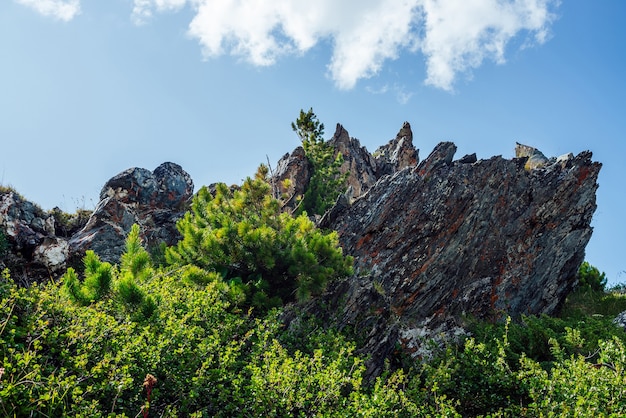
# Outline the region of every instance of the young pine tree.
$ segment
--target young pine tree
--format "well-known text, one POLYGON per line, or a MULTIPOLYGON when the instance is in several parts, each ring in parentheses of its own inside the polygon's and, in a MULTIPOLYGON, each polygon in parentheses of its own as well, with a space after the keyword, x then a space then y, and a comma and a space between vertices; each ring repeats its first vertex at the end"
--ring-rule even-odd
POLYGON ((81 305, 86 306, 101 299, 110 293, 114 274, 113 266, 107 262, 102 262, 96 254, 92 250, 88 250, 83 258, 84 270, 85 278, 81 284, 78 275, 74 269, 70 267, 63 276, 64 289, 72 301, 81 305))
POLYGON ((119 270, 108 262, 102 262, 98 256, 91 250, 87 251, 83 261, 85 268, 82 284, 74 269, 70 267, 63 277, 64 288, 66 293, 73 302, 85 306, 98 301, 108 296, 114 296, 122 303, 126 310, 131 311, 135 320, 141 320, 149 318, 157 307, 153 299, 145 294, 140 285, 152 274, 150 255, 141 244, 139 225, 134 224, 126 240, 126 252, 121 256, 119 270))
POLYGON ((311 108, 307 113, 301 110, 298 119, 292 123, 292 128, 301 140, 305 154, 313 169, 309 184, 296 213, 300 214, 304 212, 310 215, 317 214, 321 215, 335 203, 339 195, 345 191, 347 174, 341 174, 340 169, 344 159, 341 153, 335 154, 335 149, 323 140, 324 128, 311 108))
POLYGON ((245 293, 244 304, 263 309, 279 305, 297 299, 304 299, 323 290, 328 280, 351 273, 351 257, 343 257, 336 232, 323 233, 304 215, 294 217, 281 211, 280 202, 273 197, 267 179, 267 167, 261 166, 254 179, 248 177, 240 189, 233 190, 222 184, 217 184, 214 196, 206 187, 199 190, 192 202, 191 210, 176 224, 183 237, 176 246, 168 249, 166 259, 172 265, 195 265, 219 277, 237 291, 245 293))

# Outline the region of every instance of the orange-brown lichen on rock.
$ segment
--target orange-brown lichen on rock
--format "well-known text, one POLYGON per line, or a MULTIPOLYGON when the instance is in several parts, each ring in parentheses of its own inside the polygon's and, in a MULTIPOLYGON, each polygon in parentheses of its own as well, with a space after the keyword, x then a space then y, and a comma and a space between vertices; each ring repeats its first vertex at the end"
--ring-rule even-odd
MULTIPOLYGON (((583 152, 574 157, 548 159, 535 148, 518 145, 517 158, 492 157, 486 160, 465 159, 454 162, 454 143, 440 143, 431 154, 416 167, 404 169, 379 179, 364 195, 338 210, 322 226, 337 230, 344 250, 355 258, 355 270, 385 289, 385 298, 376 301, 388 315, 378 317, 373 328, 364 331, 368 337, 363 350, 369 353, 389 352, 381 343, 394 345, 392 335, 403 335, 407 346, 417 347, 435 333, 457 335, 462 320, 466 315, 496 322, 506 315, 517 317, 523 314, 551 314, 557 311, 575 284, 577 268, 583 260, 585 247, 592 234, 591 219, 596 207, 595 196, 601 164, 592 161, 590 152, 583 152), (407 341, 414 335, 419 335, 424 341, 407 341), (371 254, 377 254, 374 266, 371 254), (531 156, 536 161, 529 167, 531 156)), ((371 303, 362 292, 368 287, 351 285, 348 278, 341 291, 367 306, 371 303)), ((341 324, 350 318, 340 306, 335 306, 334 322, 341 324)), ((382 360, 373 358, 370 372, 380 369, 382 360)))

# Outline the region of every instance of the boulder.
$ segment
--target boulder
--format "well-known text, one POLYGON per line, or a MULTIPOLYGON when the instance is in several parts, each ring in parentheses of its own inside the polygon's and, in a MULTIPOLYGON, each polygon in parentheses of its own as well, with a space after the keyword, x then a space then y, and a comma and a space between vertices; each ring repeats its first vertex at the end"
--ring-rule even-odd
POLYGON ((271 176, 271 181, 275 197, 282 197, 285 202, 285 207, 290 210, 296 209, 298 202, 298 197, 303 195, 307 188, 312 174, 312 168, 310 163, 306 157, 303 147, 299 146, 290 154, 286 154, 278 161, 276 169, 271 176), (287 186, 284 181, 288 182, 287 186))
POLYGON ((193 182, 188 174, 179 165, 168 162, 162 164, 153 171, 141 168, 131 168, 111 178, 102 188, 99 202, 84 228, 72 236, 69 242, 70 250, 75 260, 81 258, 86 250, 93 250, 102 260, 117 263, 125 248, 125 239, 133 224, 139 224, 144 245, 150 248, 161 244, 172 245, 181 237, 176 229, 176 221, 182 217, 193 194, 193 182))

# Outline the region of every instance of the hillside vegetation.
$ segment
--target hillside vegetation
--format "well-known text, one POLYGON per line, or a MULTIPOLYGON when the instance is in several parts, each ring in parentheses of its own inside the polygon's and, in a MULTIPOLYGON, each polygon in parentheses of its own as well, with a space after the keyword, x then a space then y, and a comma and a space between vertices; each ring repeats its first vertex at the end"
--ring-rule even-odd
MULTIPOLYGON (((82 268, 69 268, 59 281, 22 287, 4 270, 0 277, 0 416, 13 417, 114 417, 477 417, 626 416, 626 332, 611 321, 626 308, 626 298, 617 288, 607 292, 605 275, 585 261, 579 268, 577 289, 569 296, 558 317, 530 316, 487 323, 464 317, 472 336, 443 348, 433 343, 433 358, 414 358, 399 347, 388 357, 384 373, 372 379, 366 378, 367 353, 360 349, 365 337, 358 328, 343 333, 314 317, 298 314, 298 304, 321 294, 330 281, 353 275, 353 259, 342 252, 336 231, 319 230, 308 216, 322 215, 345 189, 346 176, 338 171, 343 159, 322 138, 324 127, 312 111, 302 112, 292 127, 299 136, 313 173, 307 189, 298 199, 296 209, 286 213, 264 166, 241 186, 202 188, 194 197, 189 211, 176 223, 182 238, 175 246, 144 249, 138 224, 133 226, 126 240, 126 249, 117 265, 101 260, 94 251, 86 251, 82 268), (280 317, 286 308, 294 319, 287 328, 280 317)), ((78 221, 70 215, 55 212, 55 218, 70 231, 78 221)), ((9 248, 5 235, 0 230, 0 257, 9 248)))
POLYGON ((190 213, 178 223, 184 239, 176 246, 150 255, 141 245, 138 227, 133 227, 119 266, 103 262, 92 252, 86 254, 82 273, 69 269, 60 282, 23 288, 16 285, 6 270, 0 280, 0 416, 150 416, 297 417, 324 416, 366 417, 465 416, 620 416, 626 413, 626 334, 611 322, 615 314, 626 309, 626 299, 618 292, 604 292, 605 277, 587 263, 581 267, 581 284, 565 305, 562 317, 527 317, 498 324, 474 323, 472 337, 440 351, 434 359, 413 359, 397 351, 384 374, 373 381, 363 379, 365 357, 357 353, 358 334, 348 337, 309 318, 285 330, 279 317, 285 303, 304 300, 321 292, 329 280, 351 274, 351 259, 342 255, 335 233, 317 230, 305 213, 295 216, 280 212, 262 170, 236 191, 221 184, 213 195, 205 188, 195 196, 190 213))

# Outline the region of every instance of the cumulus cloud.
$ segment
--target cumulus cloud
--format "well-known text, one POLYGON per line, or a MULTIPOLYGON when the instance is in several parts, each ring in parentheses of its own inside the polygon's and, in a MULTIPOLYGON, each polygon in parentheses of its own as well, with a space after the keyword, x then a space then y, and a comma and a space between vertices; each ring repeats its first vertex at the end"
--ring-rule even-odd
POLYGON ((485 59, 490 59, 498 63, 505 63, 505 46, 519 33, 525 31, 532 34, 536 43, 543 43, 546 39, 548 27, 553 18, 549 11, 552 0, 517 0, 513 1, 491 0, 422 0, 424 33, 419 48, 427 58, 427 74, 426 83, 450 91, 458 74, 480 66, 485 59))
POLYGON ((69 21, 75 17, 80 11, 80 0, 16 0, 17 2, 30 8, 45 16, 52 17, 64 21, 69 21))
MULTIPOLYGON (((145 22, 156 12, 166 12, 190 6, 194 13, 188 29, 189 35, 198 40, 206 58, 227 54, 238 56, 257 66, 273 65, 281 56, 288 54, 302 54, 321 42, 328 42, 333 48, 328 70, 329 75, 340 89, 351 89, 359 80, 376 75, 385 63, 396 58, 403 52, 423 54, 426 60, 426 84, 451 91, 458 76, 480 66, 486 59, 501 63, 505 62, 505 49, 512 39, 521 34, 534 43, 544 43, 553 19, 552 10, 558 6, 559 0, 320 0, 313 2, 290 0, 134 0, 133 18, 138 22, 145 22)), ((56 3, 51 1, 19 0, 24 3, 56 3)))

